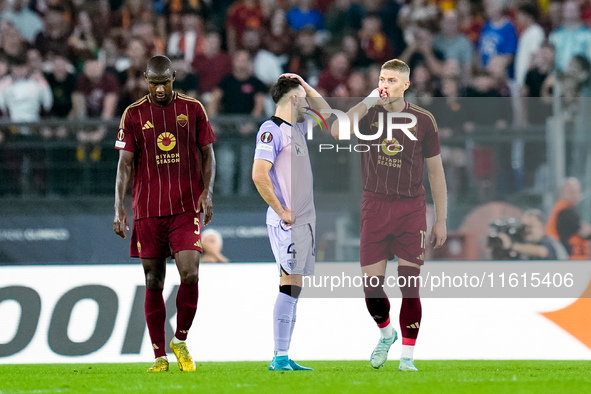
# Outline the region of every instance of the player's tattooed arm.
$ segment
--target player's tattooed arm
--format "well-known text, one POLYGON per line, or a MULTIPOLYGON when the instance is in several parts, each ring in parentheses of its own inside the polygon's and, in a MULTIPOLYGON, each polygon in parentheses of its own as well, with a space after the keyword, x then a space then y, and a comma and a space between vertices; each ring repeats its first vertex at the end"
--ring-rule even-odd
POLYGON ((129 230, 128 218, 125 209, 124 201, 128 184, 131 177, 134 153, 128 151, 120 150, 117 170, 115 192, 115 197, 114 210, 115 212, 113 224, 113 229, 116 234, 123 238, 126 238, 126 233, 124 232, 129 230))
POLYGON ((204 190, 199 198, 198 203, 199 208, 204 214, 204 220, 203 224, 206 225, 210 222, 213 215, 213 202, 212 204, 213 187, 215 179, 216 165, 215 157, 212 145, 210 144, 200 148, 202 159, 202 176, 204 184, 204 190))
POLYGON ((282 205, 275 193, 271 178, 270 179, 269 172, 274 164, 269 161, 262 159, 255 159, 253 164, 252 177, 254 183, 259 193, 263 199, 280 217, 286 224, 291 224, 295 222, 295 213, 282 205))

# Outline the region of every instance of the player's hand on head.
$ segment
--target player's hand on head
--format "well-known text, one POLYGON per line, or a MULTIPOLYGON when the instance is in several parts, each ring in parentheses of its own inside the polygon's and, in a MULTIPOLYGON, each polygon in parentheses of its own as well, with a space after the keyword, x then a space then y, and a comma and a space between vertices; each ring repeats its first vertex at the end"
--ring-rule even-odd
POLYGON ((431 232, 430 243, 434 245, 434 249, 440 248, 445 242, 447 238, 447 230, 445 221, 436 221, 436 223, 434 224, 431 232))
POLYGON ((280 78, 282 77, 293 78, 299 80, 300 83, 305 87, 308 85, 306 81, 299 75, 294 73, 285 73, 281 75, 280 78))
POLYGON ((204 213, 204 219, 203 224, 206 225, 211 221, 213 214, 213 208, 212 197, 208 191, 204 191, 201 195, 198 201, 199 210, 204 213))
POLYGON ((125 239, 126 235, 125 231, 129 231, 129 228, 127 216, 125 210, 121 209, 121 210, 116 211, 113 224, 113 229, 116 234, 125 239))

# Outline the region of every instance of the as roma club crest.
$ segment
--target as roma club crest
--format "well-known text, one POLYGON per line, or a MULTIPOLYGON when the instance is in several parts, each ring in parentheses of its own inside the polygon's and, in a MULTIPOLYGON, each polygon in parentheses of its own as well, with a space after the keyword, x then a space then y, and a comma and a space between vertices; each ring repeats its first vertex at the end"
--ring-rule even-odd
POLYGON ((181 114, 176 117, 177 121, 177 122, 181 127, 185 127, 186 126, 188 122, 188 118, 187 115, 183 114, 181 114))

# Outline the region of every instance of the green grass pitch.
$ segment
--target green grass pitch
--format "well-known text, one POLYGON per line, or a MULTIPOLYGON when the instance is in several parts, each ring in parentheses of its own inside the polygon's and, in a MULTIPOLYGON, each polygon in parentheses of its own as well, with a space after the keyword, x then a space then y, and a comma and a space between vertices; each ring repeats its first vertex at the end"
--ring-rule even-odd
POLYGON ((30 365, 0 365, 0 394, 33 393, 274 393, 371 393, 375 392, 392 393, 547 393, 561 392, 576 393, 591 393, 591 361, 485 361, 477 360, 455 361, 415 361, 420 373, 397 372, 398 360, 390 360, 379 370, 374 370, 367 361, 313 361, 300 363, 315 368, 313 372, 268 372, 266 362, 197 362, 197 372, 181 374, 176 363, 171 363, 171 371, 164 373, 148 373, 144 371, 150 364, 52 364, 30 365))

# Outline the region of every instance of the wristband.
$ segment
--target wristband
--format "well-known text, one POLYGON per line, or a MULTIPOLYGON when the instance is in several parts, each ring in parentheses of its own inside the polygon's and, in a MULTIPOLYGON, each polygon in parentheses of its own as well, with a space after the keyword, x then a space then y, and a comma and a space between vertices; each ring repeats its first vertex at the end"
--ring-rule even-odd
POLYGON ((362 101, 367 107, 369 109, 375 105, 376 105, 378 100, 379 100, 380 96, 379 90, 376 88, 362 101))

